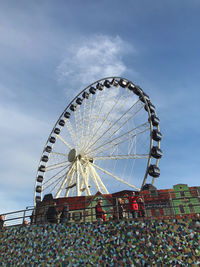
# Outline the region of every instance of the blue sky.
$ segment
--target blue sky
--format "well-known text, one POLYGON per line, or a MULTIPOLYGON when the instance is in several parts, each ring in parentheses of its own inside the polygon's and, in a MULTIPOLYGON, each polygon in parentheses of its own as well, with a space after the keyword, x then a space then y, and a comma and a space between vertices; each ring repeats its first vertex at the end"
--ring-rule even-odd
POLYGON ((200 108, 200 94, 199 90, 200 78, 200 37, 199 33, 200 23, 200 2, 196 0, 184 1, 137 0, 118 1, 67 0, 53 1, 49 0, 37 1, 0 1, 0 128, 1 134, 0 145, 1 149, 0 158, 0 211, 5 212, 21 209, 33 204, 33 195, 36 172, 41 154, 45 143, 50 132, 61 113, 74 96, 88 84, 106 76, 118 75, 126 78, 141 86, 151 98, 156 107, 161 122, 160 126, 163 137, 161 145, 164 155, 160 162, 161 176, 156 182, 157 188, 171 188, 174 184, 183 183, 193 186, 199 186, 200 108))

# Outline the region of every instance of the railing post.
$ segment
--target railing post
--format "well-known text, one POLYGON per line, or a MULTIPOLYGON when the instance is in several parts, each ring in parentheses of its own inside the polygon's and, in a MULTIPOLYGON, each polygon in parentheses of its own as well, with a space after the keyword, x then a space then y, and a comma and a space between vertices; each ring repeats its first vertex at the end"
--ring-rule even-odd
POLYGON ((23 213, 22 224, 24 223, 27 207, 26 206, 26 211, 25 209, 23 213))
POLYGON ((93 222, 93 207, 89 208, 91 209, 91 222, 93 222))
POLYGON ((115 203, 117 207, 117 218, 119 222, 119 209, 118 202, 118 198, 116 197, 115 199, 115 203))
POLYGON ((27 206, 23 213, 23 217, 22 224, 24 223, 26 217, 26 213, 27 211, 30 207, 31 206, 27 206))

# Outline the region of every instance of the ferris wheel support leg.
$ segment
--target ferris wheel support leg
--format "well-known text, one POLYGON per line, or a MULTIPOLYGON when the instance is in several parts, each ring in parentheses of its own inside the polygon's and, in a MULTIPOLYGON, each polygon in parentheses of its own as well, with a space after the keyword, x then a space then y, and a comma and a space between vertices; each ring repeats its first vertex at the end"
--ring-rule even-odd
POLYGON ((74 173, 74 170, 71 174, 71 175, 67 184, 65 195, 65 197, 68 197, 70 189, 70 186, 72 186, 72 183, 75 171, 74 173))
POLYGON ((97 173, 94 167, 92 166, 89 167, 92 169, 92 170, 98 182, 99 182, 106 194, 110 194, 109 193, 106 187, 97 173))
POLYGON ((81 164, 79 162, 79 166, 81 174, 82 179, 81 182, 81 187, 80 187, 81 189, 84 183, 85 185, 85 187, 87 195, 91 195, 91 193, 89 189, 88 180, 88 172, 87 171, 84 173, 83 169, 81 164))
POLYGON ((79 164, 77 159, 76 161, 76 195, 79 196, 81 195, 80 190, 80 177, 79 164))
POLYGON ((91 176, 95 184, 98 191, 101 192, 101 190, 96 178, 96 175, 94 171, 91 167, 90 165, 90 171, 92 175, 93 176, 91 176))
POLYGON ((68 172, 67 173, 64 180, 63 181, 55 197, 56 198, 58 198, 67 180, 67 179, 73 170, 73 164, 72 166, 68 172))

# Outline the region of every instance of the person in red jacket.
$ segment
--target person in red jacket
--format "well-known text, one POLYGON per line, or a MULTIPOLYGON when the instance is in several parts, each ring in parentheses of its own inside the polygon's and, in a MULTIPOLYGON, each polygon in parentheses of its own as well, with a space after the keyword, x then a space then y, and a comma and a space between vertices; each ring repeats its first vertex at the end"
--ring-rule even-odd
POLYGON ((97 204, 95 208, 96 212, 96 217, 98 222, 105 221, 106 221, 106 215, 104 209, 103 211, 101 204, 102 206, 102 200, 100 199, 98 199, 97 204))
POLYGON ((138 216, 138 206, 137 199, 138 201, 138 196, 135 195, 135 192, 132 192, 131 196, 128 197, 129 205, 129 211, 132 216, 132 218, 137 218, 138 216))

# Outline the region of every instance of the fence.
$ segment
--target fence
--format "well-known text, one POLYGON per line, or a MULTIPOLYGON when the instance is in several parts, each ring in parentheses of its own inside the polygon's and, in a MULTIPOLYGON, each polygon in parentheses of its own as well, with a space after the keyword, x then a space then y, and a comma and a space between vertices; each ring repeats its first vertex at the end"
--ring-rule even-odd
MULTIPOLYGON (((188 191, 182 191, 180 192, 165 192, 161 194, 142 194, 137 197, 144 199, 144 205, 139 205, 139 208, 136 214, 132 214, 132 210, 130 210, 129 197, 124 195, 119 195, 116 197, 104 197, 107 195, 101 195, 100 197, 104 202, 101 206, 104 211, 107 220, 122 220, 126 219, 143 220, 155 218, 179 217, 184 215, 188 216, 192 216, 195 214, 200 214, 200 197, 196 191, 188 193, 188 191)), ((25 221, 32 224, 39 224, 49 222, 46 215, 49 207, 52 206, 52 203, 43 201, 36 207, 30 206, 25 209, 7 213, 5 214, 5 220, 4 220, 6 227, 20 225, 24 224, 25 221)), ((58 203, 56 207, 58 211, 57 223, 60 223, 60 215, 64 206, 68 206, 67 222, 71 223, 86 222, 96 222, 97 218, 96 209, 97 199, 91 203, 87 203, 87 199, 76 203, 68 203, 67 201, 71 198, 66 198, 66 202, 61 204, 58 203)))

